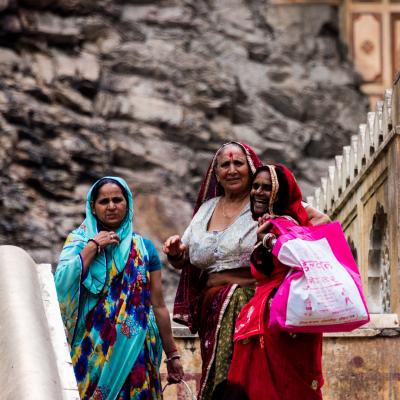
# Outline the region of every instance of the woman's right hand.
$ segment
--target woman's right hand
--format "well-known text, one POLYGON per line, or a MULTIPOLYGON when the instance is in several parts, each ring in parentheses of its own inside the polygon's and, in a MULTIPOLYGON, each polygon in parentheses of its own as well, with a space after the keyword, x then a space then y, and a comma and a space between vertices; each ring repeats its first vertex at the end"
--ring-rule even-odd
POLYGON ((119 244, 120 240, 119 236, 113 231, 100 231, 98 234, 93 237, 93 241, 94 239, 99 245, 101 249, 102 250, 108 246, 111 245, 115 244, 119 244))
POLYGON ((178 383, 183 379, 184 375, 183 368, 181 363, 179 359, 173 359, 167 363, 167 370, 168 374, 167 379, 168 383, 178 383))
POLYGON ((174 235, 170 237, 164 242, 163 248, 163 252, 167 255, 173 258, 180 258, 183 256, 186 251, 186 247, 181 240, 180 236, 178 235, 174 235))
POLYGON ((88 241, 85 246, 80 253, 82 261, 83 269, 83 273, 85 274, 90 264, 96 256, 97 252, 98 253, 108 246, 115 244, 119 244, 120 240, 119 236, 113 231, 101 231, 88 241))

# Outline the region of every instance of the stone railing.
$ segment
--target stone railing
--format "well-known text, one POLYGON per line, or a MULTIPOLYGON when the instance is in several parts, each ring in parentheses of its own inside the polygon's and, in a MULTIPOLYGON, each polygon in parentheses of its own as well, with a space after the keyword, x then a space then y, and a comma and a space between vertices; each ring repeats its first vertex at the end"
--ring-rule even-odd
POLYGON ((376 102, 376 111, 367 113, 367 118, 365 123, 359 125, 357 134, 352 136, 350 144, 343 147, 343 153, 335 157, 334 162, 328 169, 327 175, 321 178, 321 183, 320 187, 316 188, 313 196, 308 196, 307 201, 312 205, 334 216, 337 214, 343 202, 348 198, 358 181, 362 180, 368 169, 372 165, 374 160, 384 148, 391 135, 400 134, 400 113, 399 109, 400 83, 400 73, 392 89, 387 89, 384 94, 384 99, 376 102))
POLYGON ((0 246, 0 313, 1 317, 0 326, 0 349, 1 353, 0 374, 1 400, 80 400, 58 303, 56 291, 50 264, 35 264, 31 257, 22 249, 14 246, 0 246))
POLYGON ((308 202, 341 222, 350 246, 359 266, 370 311, 376 314, 400 313, 400 284, 399 273, 400 237, 398 228, 400 224, 400 80, 400 73, 394 83, 393 87, 385 92, 382 101, 377 101, 375 112, 369 112, 364 124, 359 125, 357 134, 353 135, 348 146, 344 146, 342 154, 335 157, 333 163, 328 169, 327 175, 321 179, 321 186, 315 189, 314 195, 306 198, 308 202))

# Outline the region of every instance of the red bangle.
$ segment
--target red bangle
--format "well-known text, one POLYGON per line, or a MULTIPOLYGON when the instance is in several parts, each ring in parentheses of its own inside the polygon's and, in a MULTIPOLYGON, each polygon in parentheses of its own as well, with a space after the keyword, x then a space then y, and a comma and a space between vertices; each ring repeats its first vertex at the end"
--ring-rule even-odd
POLYGON ((169 356, 170 358, 170 355, 178 352, 177 348, 176 347, 167 352, 165 352, 168 358, 169 356))
POLYGON ((97 253, 98 255, 101 251, 101 247, 100 244, 94 239, 92 238, 88 240, 88 244, 89 242, 93 242, 96 245, 97 249, 97 253))

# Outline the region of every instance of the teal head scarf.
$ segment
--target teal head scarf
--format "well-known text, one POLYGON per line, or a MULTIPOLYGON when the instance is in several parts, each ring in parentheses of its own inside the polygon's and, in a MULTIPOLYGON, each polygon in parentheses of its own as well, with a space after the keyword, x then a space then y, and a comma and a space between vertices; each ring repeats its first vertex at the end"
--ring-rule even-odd
MULTIPOLYGON (((131 250, 133 225, 132 226, 133 212, 133 205, 132 194, 125 180, 116 176, 105 176, 97 181, 89 190, 86 201, 86 217, 80 226, 71 233, 72 236, 70 240, 72 247, 75 243, 78 252, 85 246, 88 240, 96 236, 99 231, 99 226, 97 218, 93 215, 91 205, 93 190, 100 182, 107 179, 115 181, 120 186, 124 188, 127 201, 127 212, 116 232, 120 239, 119 244, 110 246, 111 258, 115 264, 119 272, 123 270, 128 259, 130 248, 131 250)), ((96 294, 101 292, 106 281, 107 271, 107 260, 104 251, 96 256, 91 263, 86 275, 81 282, 91 293, 96 294)), ((70 254, 64 254, 67 258, 70 254)), ((63 249, 68 250, 68 248, 63 249)))
MULTIPOLYGON (((116 230, 116 232, 120 239, 120 244, 112 246, 111 251, 112 257, 119 272, 123 270, 128 259, 132 241, 132 235, 133 227, 132 220, 134 215, 132 194, 125 180, 119 177, 105 176, 94 183, 88 193, 86 203, 86 217, 78 231, 82 230, 81 234, 85 235, 85 242, 94 237, 98 232, 98 221, 92 211, 91 203, 92 199, 93 189, 105 180, 110 180, 115 181, 118 185, 123 187, 127 200, 127 212, 121 224, 116 230)), ((106 278, 106 258, 104 254, 99 254, 92 262, 90 266, 90 270, 86 278, 84 279, 83 284, 88 290, 94 294, 99 293, 103 288, 106 278)))

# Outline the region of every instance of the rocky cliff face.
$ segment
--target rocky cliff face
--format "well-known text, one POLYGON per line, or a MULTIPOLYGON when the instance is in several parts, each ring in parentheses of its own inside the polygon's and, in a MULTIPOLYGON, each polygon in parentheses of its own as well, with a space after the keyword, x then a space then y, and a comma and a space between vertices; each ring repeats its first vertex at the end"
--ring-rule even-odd
POLYGON ((37 261, 55 263, 67 232, 82 221, 86 190, 95 179, 106 174, 120 175, 128 181, 136 195, 136 229, 159 244, 169 235, 182 231, 190 216, 198 185, 213 152, 222 142, 234 139, 245 141, 254 147, 265 161, 283 161, 294 169, 305 191, 309 190, 325 170, 328 159, 339 152, 365 114, 367 102, 358 89, 358 82, 338 37, 336 9, 327 5, 299 6, 273 6, 262 0, 171 0, 167 1, 91 0, 0 0, 0 243, 19 245, 29 251, 37 261))

